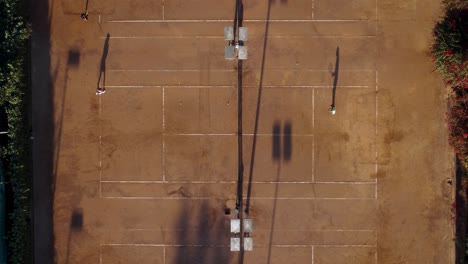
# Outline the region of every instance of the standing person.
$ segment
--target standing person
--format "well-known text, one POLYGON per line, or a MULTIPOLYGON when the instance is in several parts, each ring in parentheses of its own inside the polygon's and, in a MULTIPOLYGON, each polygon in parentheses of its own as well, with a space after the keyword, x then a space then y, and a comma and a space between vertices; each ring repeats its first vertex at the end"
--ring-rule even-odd
POLYGON ((86 9, 85 12, 81 14, 81 19, 85 21, 88 20, 88 12, 86 9))
POLYGON ((108 53, 109 47, 110 34, 108 33, 107 32, 106 39, 104 45, 102 57, 101 58, 100 71, 98 79, 97 86, 96 95, 100 95, 105 93, 105 89, 106 85, 105 85, 106 65, 106 61, 108 53))
POLYGON ((336 112, 336 107, 333 105, 331 105, 330 110, 329 110, 332 115, 334 115, 336 112))

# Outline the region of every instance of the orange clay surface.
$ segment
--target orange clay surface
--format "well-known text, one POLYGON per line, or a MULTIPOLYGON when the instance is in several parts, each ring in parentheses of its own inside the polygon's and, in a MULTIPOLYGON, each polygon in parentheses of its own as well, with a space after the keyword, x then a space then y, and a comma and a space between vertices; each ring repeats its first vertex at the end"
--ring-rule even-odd
POLYGON ((244 209, 249 198, 249 217, 253 219, 253 252, 230 252, 229 220, 234 214, 238 165, 237 124, 238 120, 237 61, 224 59, 223 27, 233 25, 235 0, 88 0, 89 21, 79 19, 86 5, 85 0, 43 0, 33 3, 32 75, 33 88, 35 259, 37 263, 60 263, 113 264, 117 263, 156 264, 202 263, 291 264, 428 264, 453 263, 454 248, 450 208, 453 190, 445 182, 453 173, 453 158, 447 143, 445 90, 433 70, 428 53, 431 42, 431 30, 441 9, 439 1, 403 0, 244 0, 244 25, 249 29, 248 59, 243 62, 243 115, 244 209), (335 84, 335 116, 329 113, 335 84), (95 93, 98 86, 106 88, 106 93, 97 97, 95 93), (225 208, 231 208, 231 215, 224 215, 225 208))

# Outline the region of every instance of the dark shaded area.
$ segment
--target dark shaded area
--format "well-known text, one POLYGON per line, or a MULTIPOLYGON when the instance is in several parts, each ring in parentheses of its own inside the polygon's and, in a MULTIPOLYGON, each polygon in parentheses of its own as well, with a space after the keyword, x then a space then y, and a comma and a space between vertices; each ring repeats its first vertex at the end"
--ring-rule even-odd
POLYGON ((334 78, 333 85, 332 98, 332 102, 331 106, 332 108, 336 106, 335 104, 336 92, 337 85, 338 81, 339 69, 339 47, 337 47, 336 50, 336 57, 335 68, 332 74, 334 78))
POLYGON ((455 203, 452 208, 452 214, 455 219, 456 230, 455 235, 456 242, 455 246, 456 252, 456 264, 463 264, 468 263, 468 258, 467 254, 468 246, 467 242, 468 228, 468 171, 464 170, 458 158, 456 160, 456 192, 455 203))
POLYGON ((83 225, 83 210, 80 208, 74 208, 72 212, 70 220, 70 227, 68 235, 66 259, 66 264, 68 264, 70 259, 69 257, 70 255, 71 240, 73 233, 82 231, 83 225))
POLYGON ((71 67, 77 67, 79 65, 80 61, 80 51, 76 49, 70 49, 68 53, 68 66, 71 67))
POLYGON ((230 263, 231 258, 235 257, 237 252, 231 252, 228 246, 217 246, 220 245, 225 245, 229 244, 229 218, 221 214, 219 208, 213 208, 207 201, 187 200, 184 205, 178 221, 174 229, 178 229, 178 236, 175 244, 180 246, 175 247, 175 255, 173 260, 167 259, 167 264, 192 264, 196 263, 205 264, 209 264, 230 263), (201 206, 195 206, 195 203, 201 203, 201 206))
POLYGON ((273 160, 280 160, 281 158, 281 125, 279 121, 275 121, 273 125, 272 132, 272 154, 273 160))
POLYGON ((290 161, 292 157, 292 126, 291 122, 287 121, 285 124, 283 132, 283 156, 284 161, 290 161))
MULTIPOLYGON (((275 224, 276 216, 277 203, 278 199, 273 199, 274 203, 273 205, 272 218, 270 229, 270 234, 268 247, 267 262, 265 263, 269 264, 271 260, 271 255, 272 245, 274 234, 274 228, 275 224)), ((274 197, 276 198, 278 195, 279 184, 281 169, 281 162, 278 163, 277 171, 275 188, 274 197)))
MULTIPOLYGON (((241 219, 240 229, 242 234, 243 226, 243 194, 244 176, 243 153, 243 131, 242 126, 243 122, 242 113, 242 95, 243 67, 243 61, 238 59, 238 66, 237 70, 238 74, 238 125, 238 178, 237 185, 236 206, 237 218, 241 219)), ((238 26, 241 27, 243 26, 243 7, 242 0, 237 0, 236 11, 238 26)), ((241 264, 243 263, 244 255, 244 249, 241 245, 239 260, 238 263, 241 264)), ((242 246, 243 244, 243 238, 244 237, 240 236, 240 242, 242 246)), ((243 42, 239 41, 239 45, 243 45, 243 42)))
POLYGON ((444 39, 445 47, 449 47, 453 54, 461 54, 464 60, 468 59, 468 32, 466 29, 468 25, 468 9, 466 8, 466 4, 462 1, 446 1, 449 2, 458 3, 464 6, 453 6, 452 8, 448 9, 443 20, 436 25, 436 31, 442 32, 447 35, 444 39))
MULTIPOLYGON (((62 142, 61 138, 63 129, 63 120, 65 112, 65 103, 67 94, 68 86, 68 75, 70 67, 71 66, 75 68, 80 66, 74 63, 77 61, 69 61, 75 59, 76 54, 71 56, 69 55, 77 52, 73 49, 69 51, 68 55, 67 65, 64 72, 62 94, 61 99, 60 108, 55 110, 57 112, 59 111, 57 122, 55 125, 55 131, 54 135, 55 137, 53 141, 54 151, 53 161, 54 167, 53 172, 53 178, 56 179, 58 170, 59 159, 60 155, 62 142)), ((58 67, 61 67, 59 62, 55 71, 54 75, 57 76, 58 71, 58 67)), ((55 188, 55 179, 54 181, 54 190, 55 188)))
POLYGON ((31 63, 33 70, 31 70, 32 104, 32 129, 35 137, 33 143, 33 258, 33 263, 54 263, 55 258, 54 245, 55 240, 53 230, 53 205, 55 189, 55 176, 53 173, 53 157, 54 153, 53 148, 54 144, 53 137, 54 133, 53 84, 57 76, 57 69, 55 69, 55 74, 51 75, 50 48, 50 22, 53 16, 53 11, 49 9, 49 1, 52 5, 54 1, 42 0, 30 1, 31 11, 32 30, 30 52, 31 50, 31 63))
MULTIPOLYGON (((0 107, 0 132, 7 131, 8 131, 8 121, 7 116, 5 111, 5 107, 0 107)), ((0 146, 7 146, 8 141, 8 137, 5 135, 0 135, 0 146)))
POLYGON ((251 155, 249 174, 247 195, 245 213, 249 215, 250 205, 250 198, 252 190, 253 171, 255 162, 256 147, 257 141, 258 126, 260 115, 261 98, 262 94, 263 82, 265 65, 266 55, 266 49, 268 41, 269 26, 270 20, 271 5, 271 1, 269 1, 268 4, 266 15, 265 32, 263 44, 262 59, 260 72, 259 85, 257 99, 256 113, 254 129, 253 134, 253 141, 251 155))
POLYGON ((97 87, 98 89, 100 88, 105 89, 106 68, 106 61, 108 53, 109 47, 110 34, 108 33, 107 32, 106 38, 103 49, 103 51, 100 63, 100 71, 97 83, 97 87), (102 79, 102 84, 101 82, 102 79))
POLYGON ((75 208, 72 213, 71 218, 70 226, 72 231, 81 231, 81 230, 83 226, 83 212, 81 208, 75 208))

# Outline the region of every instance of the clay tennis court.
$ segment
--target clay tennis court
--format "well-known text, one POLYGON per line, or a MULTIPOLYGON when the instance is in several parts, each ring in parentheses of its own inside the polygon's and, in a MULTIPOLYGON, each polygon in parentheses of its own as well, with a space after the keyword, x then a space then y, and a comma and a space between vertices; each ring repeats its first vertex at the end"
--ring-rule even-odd
POLYGON ((430 28, 438 15, 439 3, 402 0, 311 0, 243 1, 243 26, 249 29, 248 57, 242 64, 242 159, 244 165, 242 203, 253 223, 253 251, 230 252, 230 219, 235 217, 239 165, 238 160, 238 61, 224 59, 224 27, 233 25, 236 1, 223 0, 89 1, 89 21, 80 20, 86 1, 49 1, 48 24, 38 13, 33 45, 34 116, 35 146, 35 252, 36 262, 42 263, 54 253, 56 263, 308 263, 316 264, 449 263, 453 260, 452 224, 450 220, 451 188, 444 181, 454 173, 444 124, 445 94, 427 55, 431 42, 430 28), (46 191, 48 182, 37 179, 46 174, 53 188, 53 192, 46 191), (44 153, 50 153, 50 165, 40 163, 44 153), (95 94, 97 86, 107 89, 100 97, 95 94), (49 76, 50 84, 41 80, 41 72, 49 76), (336 105, 336 115, 329 114, 330 104, 336 105), (40 121, 50 113, 50 125, 40 121), (39 47, 48 47, 50 54, 42 54, 39 47), (48 58, 50 67, 40 66, 48 58))

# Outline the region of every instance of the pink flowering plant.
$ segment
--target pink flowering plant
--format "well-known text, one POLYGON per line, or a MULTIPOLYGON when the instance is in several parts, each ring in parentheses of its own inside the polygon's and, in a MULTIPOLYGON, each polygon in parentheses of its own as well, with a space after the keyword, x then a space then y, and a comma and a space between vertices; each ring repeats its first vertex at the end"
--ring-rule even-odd
POLYGON ((466 73, 466 65, 464 61, 466 52, 467 36, 464 29, 468 26, 468 24, 460 17, 462 12, 458 11, 453 11, 447 13, 443 20, 437 23, 434 29, 434 43, 431 50, 436 70, 441 73, 445 81, 454 81, 454 78, 460 76, 459 74, 454 74, 458 71, 463 71, 460 73, 466 73))
POLYGON ((436 24, 433 32, 434 38, 434 42, 431 49, 431 53, 435 66, 435 70, 440 73, 447 87, 452 91, 450 95, 451 102, 448 114, 449 141, 462 165, 468 169, 468 1, 461 1, 447 0, 443 2, 446 4, 447 11, 443 19, 436 24))

